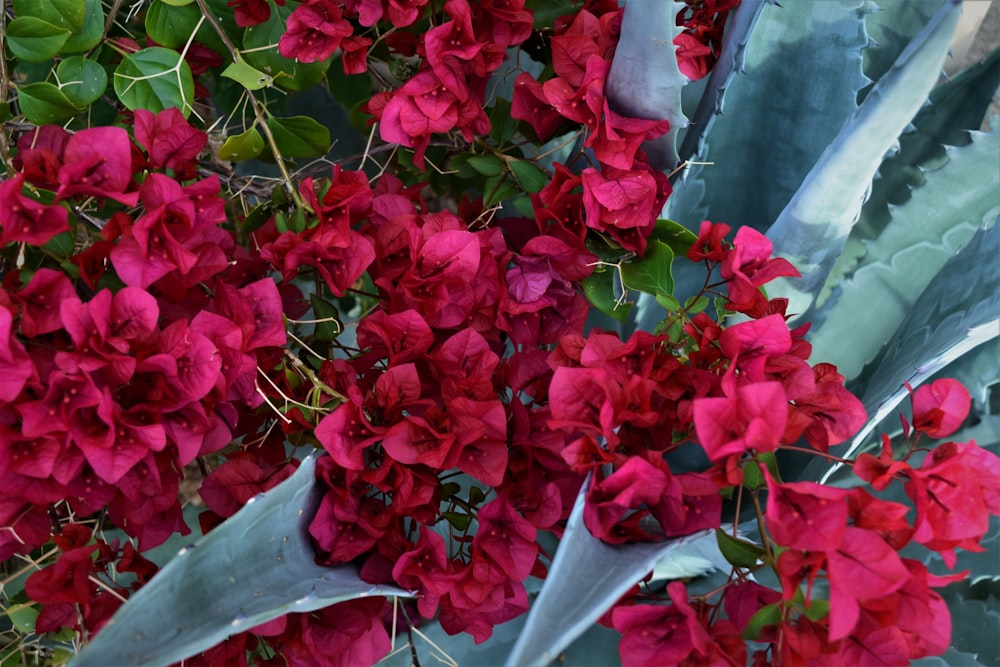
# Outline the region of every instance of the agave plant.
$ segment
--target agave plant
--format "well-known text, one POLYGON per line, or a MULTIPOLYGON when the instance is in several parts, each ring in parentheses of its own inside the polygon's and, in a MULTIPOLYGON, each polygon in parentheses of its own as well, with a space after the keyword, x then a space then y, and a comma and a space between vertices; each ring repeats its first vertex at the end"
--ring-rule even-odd
MULTIPOLYGON (((787 297, 797 325, 808 321, 815 359, 836 364, 870 417, 848 446, 848 457, 881 448, 880 433, 896 437, 902 430, 894 414, 910 388, 946 375, 960 378, 974 396, 974 415, 955 439, 973 439, 994 452, 1000 445, 1000 234, 995 223, 1000 215, 1000 130, 979 131, 1000 82, 1000 50, 945 82, 940 74, 961 9, 960 0, 834 0, 819 3, 743 0, 730 16, 717 62, 706 80, 692 82, 680 72, 672 41, 681 32, 674 19, 681 6, 657 0, 628 0, 606 91, 618 111, 636 118, 669 119, 671 132, 645 146, 652 163, 672 177, 674 190, 661 216, 697 232, 703 219, 764 231, 779 255, 798 267, 804 277, 771 283, 768 295, 787 297)), ((319 567, 302 518, 314 515, 319 499, 311 458, 296 473, 176 555, 74 659, 72 665, 167 665, 291 611, 316 610, 341 600, 374 595, 408 597, 410 590, 364 585, 355 569, 319 567), (249 563, 235 577, 231 563, 249 563)), ((531 613, 502 627, 482 646, 425 625, 414 649, 461 664, 546 665, 562 658, 573 664, 613 664, 618 658, 607 631, 592 626, 628 590, 653 571, 652 587, 679 577, 709 583, 729 562, 711 531, 656 543, 608 545, 593 537, 584 525, 581 492, 545 579, 533 587, 531 613)), ((983 554, 963 554, 958 565, 972 570, 973 584, 949 589, 948 600, 956 625, 947 664, 972 666, 996 660, 996 648, 962 626, 998 625, 996 563, 1000 540, 995 520, 983 554)), ((673 302, 642 295, 626 318, 608 301, 594 303, 608 314, 596 324, 623 335, 656 329, 673 302)), ((798 479, 848 486, 853 480, 838 465, 813 462, 799 466, 798 479)), ((674 265, 675 301, 696 295, 703 276, 674 265)), ((413 655, 387 657, 385 664, 408 664, 413 655)))

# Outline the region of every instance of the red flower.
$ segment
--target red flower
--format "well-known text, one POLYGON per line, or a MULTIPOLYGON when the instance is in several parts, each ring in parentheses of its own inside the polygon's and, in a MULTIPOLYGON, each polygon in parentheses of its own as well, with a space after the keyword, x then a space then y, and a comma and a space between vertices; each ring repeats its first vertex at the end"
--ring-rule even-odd
POLYGON ((913 429, 934 438, 943 438, 952 434, 961 426, 969 412, 971 401, 970 394, 961 383, 953 379, 946 378, 918 387, 915 392, 909 386, 913 417, 913 429))
POLYGON ((0 183, 0 246, 17 242, 21 242, 33 245, 42 245, 58 234, 69 231, 68 212, 64 207, 57 205, 46 205, 21 194, 25 178, 22 174, 17 174, 12 178, 0 183))
POLYGON ((279 40, 278 49, 282 56, 304 62, 314 62, 324 60, 332 56, 339 47, 343 39, 353 34, 353 27, 343 16, 341 6, 332 0, 309 0, 296 7, 288 19, 285 32, 279 40))
POLYGON ((497 566, 507 579, 517 582, 525 580, 533 569, 539 549, 536 539, 536 529, 530 524, 503 498, 496 498, 479 509, 477 516, 479 525, 473 540, 473 547, 479 550, 497 566))
POLYGON ((16 168, 20 169, 27 181, 39 187, 54 190, 58 188, 58 172, 62 162, 63 153, 70 136, 68 132, 59 126, 47 125, 22 134, 17 141, 18 152, 14 162, 16 168))
POLYGON ((950 442, 940 445, 926 457, 919 468, 910 470, 911 479, 904 487, 917 508, 916 532, 913 539, 942 554, 947 565, 953 566, 955 561, 954 548, 959 547, 973 551, 982 551, 978 543, 987 530, 990 515, 1000 515, 1000 459, 972 442, 962 444, 950 442))
POLYGON ((696 37, 687 33, 681 33, 674 38, 673 43, 676 47, 677 66, 682 74, 693 81, 705 77, 711 69, 716 60, 716 56, 709 45, 703 43, 696 37))
POLYGON ((20 394, 22 390, 29 381, 37 375, 34 365, 25 348, 14 335, 12 313, 6 308, 0 305, 0 375, 3 379, 0 383, 0 403, 12 403, 20 394))
POLYGON ((732 251, 724 257, 721 268, 721 275, 728 281, 729 307, 737 311, 750 310, 756 304, 766 300, 759 291, 759 287, 780 276, 799 277, 799 271, 783 258, 770 258, 774 246, 767 237, 750 227, 741 227, 734 238, 732 251))
MULTIPOLYGON (((242 28, 251 27, 266 22, 270 16, 270 6, 267 0, 229 0, 226 6, 234 8, 235 23, 242 28)), ((276 0, 278 5, 284 6, 286 0, 276 0)))
POLYGON ((670 190, 664 174, 647 169, 622 170, 609 168, 602 172, 592 168, 582 171, 583 201, 586 212, 586 225, 590 228, 609 233, 627 249, 642 252, 645 248, 646 238, 652 229, 670 190))
POLYGON ((779 483, 772 477, 766 468, 762 466, 769 492, 766 510, 767 529, 776 543, 790 548, 811 551, 826 551, 836 549, 840 544, 847 524, 848 508, 846 500, 848 491, 809 482, 779 483))
MULTIPOLYGON (((342 64, 342 69, 346 75, 354 75, 363 74, 367 72, 368 63, 367 62, 368 50, 372 43, 371 37, 364 37, 350 36, 343 39, 340 45, 342 64)), ((338 164, 335 168, 339 168, 338 164)))
POLYGON ((466 87, 466 80, 470 77, 484 77, 490 72, 498 68, 503 59, 503 49, 497 45, 482 41, 476 35, 472 25, 472 14, 467 0, 447 0, 444 8, 451 20, 430 29, 424 35, 424 47, 427 62, 438 78, 447 89, 457 93, 466 87))
POLYGON ((657 503, 667 487, 669 473, 661 468, 654 466, 641 456, 630 457, 621 467, 604 479, 595 479, 588 491, 584 513, 584 520, 588 529, 595 537, 608 541, 617 541, 614 531, 616 524, 628 514, 644 505, 657 503))
POLYGON ((759 382, 738 388, 733 396, 694 399, 694 422, 699 441, 712 461, 720 461, 729 456, 742 454, 749 451, 766 452, 774 451, 780 442, 785 429, 788 413, 788 402, 781 384, 777 382, 759 382))
POLYGON ((424 69, 412 77, 394 93, 381 110, 371 109, 380 123, 380 134, 384 141, 415 148, 414 164, 421 164, 432 134, 448 132, 458 127, 469 142, 475 136, 489 133, 490 125, 481 104, 463 82, 455 82, 456 88, 448 88, 433 69, 424 69))
POLYGON ((713 637, 705 626, 706 622, 688 602, 688 593, 683 583, 674 581, 667 585, 667 589, 673 604, 666 606, 640 605, 615 607, 611 615, 614 628, 623 635, 618 648, 623 667, 640 667, 682 665, 705 665, 713 667, 738 667, 746 664, 745 647, 739 642, 723 641, 724 635, 735 634, 731 624, 725 621, 715 621, 712 634, 718 633, 719 637, 713 637))
POLYGON ((112 199, 133 207, 138 201, 138 192, 127 192, 132 180, 131 142, 126 131, 118 127, 95 127, 82 130, 72 135, 66 143, 58 176, 59 184, 57 195, 60 200, 75 195, 89 195, 112 199))
POLYGON ((567 121, 547 99, 543 89, 543 85, 528 73, 520 73, 514 82, 511 114, 513 118, 528 122, 534 130, 538 139, 545 140, 549 138, 567 121))
POLYGON ((604 100, 604 120, 598 125, 596 133, 590 135, 585 145, 593 147, 595 156, 601 163, 609 166, 627 170, 632 168, 641 144, 645 141, 655 139, 669 131, 669 122, 665 120, 636 119, 622 116, 610 109, 607 99, 604 100))
POLYGON ((702 260, 707 260, 713 262, 721 262, 729 251, 728 244, 725 243, 724 238, 731 230, 730 226, 723 223, 713 223, 706 220, 701 223, 697 240, 686 253, 689 260, 696 262, 702 260))
POLYGON ((846 527, 841 543, 827 554, 830 591, 830 641, 846 638, 856 626, 859 617, 860 603, 885 597, 905 585, 910 575, 896 551, 891 547, 876 533, 856 527, 846 527))
POLYGON ((521 44, 530 36, 533 24, 532 11, 525 9, 525 0, 481 0, 475 4, 475 34, 482 36, 487 42, 505 47, 521 44))
POLYGON ((134 131, 136 140, 148 150, 150 167, 154 169, 168 168, 174 171, 179 180, 189 180, 196 175, 194 160, 207 143, 207 133, 190 126, 176 107, 171 107, 155 115, 144 109, 137 109, 134 113, 135 122, 134 131))

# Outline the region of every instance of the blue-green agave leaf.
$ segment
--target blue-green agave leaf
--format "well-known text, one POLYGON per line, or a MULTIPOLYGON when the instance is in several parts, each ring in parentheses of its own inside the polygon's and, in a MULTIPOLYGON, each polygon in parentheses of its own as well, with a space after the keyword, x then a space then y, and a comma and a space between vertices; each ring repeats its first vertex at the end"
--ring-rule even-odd
POLYGON ((716 116, 723 113, 724 94, 737 71, 743 72, 746 48, 750 36, 765 4, 768 0, 743 0, 728 18, 722 47, 719 57, 708 78, 696 110, 692 116, 690 124, 685 132, 678 156, 679 164, 702 152, 702 142, 704 137, 710 130, 716 116))
MULTIPOLYGON (((865 22, 872 44, 863 53, 863 68, 867 77, 874 82, 880 79, 890 68, 909 43, 929 21, 946 0, 873 0, 874 10, 867 15, 865 22)), ((863 90, 863 95, 870 91, 870 87, 863 90)))
POLYGON ((865 243, 866 254, 860 259, 857 269, 838 284, 826 304, 815 312, 810 340, 813 346, 813 358, 834 363, 845 377, 853 380, 873 360, 906 316, 921 293, 957 250, 965 245, 985 220, 995 218, 1000 209, 1000 170, 993 168, 1000 153, 1000 130, 987 134, 974 132, 975 142, 969 146, 947 149, 950 159, 944 167, 925 173, 926 184, 913 192, 912 199, 903 206, 893 208, 893 221, 878 238, 865 243))
POLYGON ((673 40, 680 30, 674 18, 683 5, 672 0, 630 0, 625 5, 620 38, 604 90, 614 111, 636 118, 665 119, 670 123, 670 133, 643 145, 652 165, 658 170, 668 170, 677 165, 676 137, 679 129, 685 127, 687 122, 681 110, 681 90, 690 81, 678 70, 673 40))
POLYGON ((942 655, 922 658, 911 662, 911 667, 985 667, 984 663, 977 660, 975 655, 958 651, 954 649, 950 649, 942 655))
POLYGON ((542 667, 552 661, 579 636, 583 633, 629 589, 652 570, 669 567, 671 576, 693 577, 710 571, 716 567, 730 567, 718 551, 714 531, 702 531, 688 536, 656 543, 638 543, 623 545, 609 545, 592 536, 583 521, 585 492, 589 484, 589 477, 578 497, 541 591, 533 604, 524 628, 506 663, 507 667, 542 667))
MULTIPOLYGON (((942 592, 952 617, 952 647, 957 651, 975 655, 978 662, 983 665, 996 665, 1000 660, 1000 642, 996 641, 1000 633, 1000 596, 1000 579, 997 575, 995 555, 994 551, 993 569, 990 575, 960 582, 949 587, 942 592)), ((996 520, 994 525, 1000 524, 1000 520, 996 520)))
POLYGON ((410 592, 387 586, 374 586, 361 580, 354 566, 331 567, 317 566, 307 527, 314 515, 322 493, 315 480, 315 458, 308 457, 290 478, 248 502, 246 506, 198 541, 180 551, 148 584, 135 593, 72 662, 72 667, 106 667, 110 665, 162 667, 195 655, 235 634, 291 612, 305 612, 323 608, 345 600, 374 595, 412 597, 410 592))
POLYGON ((857 92, 868 83, 861 70, 862 49, 869 43, 864 28, 864 12, 871 10, 863 0, 826 0, 822 2, 788 2, 764 6, 745 48, 744 73, 733 77, 725 89, 725 112, 715 120, 697 159, 712 164, 689 168, 669 201, 669 217, 695 230, 703 219, 766 230, 789 201, 813 165, 857 107, 857 92), (701 202, 684 191, 691 187, 705 194, 701 202))
POLYGON ((877 84, 810 171, 805 180, 768 232, 768 236, 775 245, 775 254, 790 260, 803 275, 799 279, 777 279, 769 287, 770 295, 789 297, 789 312, 808 316, 815 299, 819 294, 856 221, 874 175, 887 151, 920 109, 937 80, 961 11, 961 0, 949 0, 904 51, 890 70, 877 84))
POLYGON ((912 123, 914 128, 899 138, 899 151, 884 160, 872 184, 870 196, 861 209, 860 218, 851 231, 843 252, 837 259, 817 302, 817 307, 822 308, 838 283, 857 268, 866 251, 866 242, 877 238, 892 220, 894 212, 890 207, 903 205, 912 197, 912 191, 926 184, 925 172, 934 172, 949 161, 947 146, 965 146, 972 142, 969 130, 978 130, 1000 83, 1000 48, 981 62, 968 68, 931 92, 930 103, 920 110, 912 123))
POLYGON ((860 219, 852 231, 852 237, 863 239, 876 239, 891 220, 890 205, 901 205, 910 199, 911 191, 924 186, 924 170, 935 170, 948 162, 947 146, 965 146, 973 141, 968 131, 979 130, 987 111, 1000 85, 1000 49, 996 49, 980 62, 966 69, 950 80, 938 86, 931 92, 928 104, 921 108, 912 123, 914 128, 899 138, 899 151, 885 159, 872 186, 871 194, 862 209, 860 219))
MULTIPOLYGON (((894 412, 907 393, 904 382, 916 387, 950 364, 976 348, 1000 336, 1000 261, 1000 225, 995 222, 990 226, 980 228, 968 243, 944 265, 921 295, 884 350, 859 379, 857 392, 861 397, 870 419, 852 440, 844 458, 851 458, 862 446, 870 433, 881 421, 894 412)), ((833 466, 822 477, 823 481, 831 477, 839 466, 833 466)))

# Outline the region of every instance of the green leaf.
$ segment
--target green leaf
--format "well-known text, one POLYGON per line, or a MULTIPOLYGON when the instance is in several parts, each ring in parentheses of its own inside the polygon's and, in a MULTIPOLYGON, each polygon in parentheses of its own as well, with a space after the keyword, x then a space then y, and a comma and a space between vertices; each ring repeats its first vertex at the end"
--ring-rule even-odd
POLYGON ((292 11, 293 6, 276 6, 272 4, 270 16, 266 22, 246 29, 243 37, 244 56, 248 64, 272 77, 276 85, 289 90, 300 91, 319 83, 330 66, 332 59, 328 59, 314 63, 306 63, 282 57, 276 48, 286 29, 286 22, 292 11))
POLYGON ((540 30, 551 28, 557 18, 576 12, 578 8, 573 3, 569 3, 564 0, 533 0, 530 5, 534 20, 533 26, 535 30, 540 30))
POLYGON ((180 7, 189 5, 194 3, 196 0, 160 0, 165 4, 176 7, 180 7))
POLYGON ((297 116, 281 118, 269 115, 267 122, 279 150, 283 157, 304 158, 323 156, 330 148, 330 130, 309 116, 297 116))
POLYGON ((805 615, 811 620, 815 622, 824 619, 829 615, 830 603, 826 600, 813 598, 815 599, 810 600, 808 605, 805 609, 805 615))
POLYGON ((0 103, 0 123, 6 122, 8 120, 12 117, 12 113, 10 107, 10 102, 4 101, 0 103))
POLYGON ((163 47, 177 49, 184 46, 193 33, 198 30, 201 13, 196 5, 191 4, 171 6, 162 0, 153 0, 146 14, 145 21, 145 29, 150 38, 163 47))
POLYGON ((18 16, 7 25, 6 39, 11 51, 17 58, 29 62, 46 62, 55 56, 66 42, 70 34, 69 30, 32 16, 18 16))
POLYGON ((82 56, 72 56, 61 61, 56 69, 56 75, 60 84, 60 89, 73 104, 80 108, 84 108, 101 97, 107 87, 108 80, 106 70, 99 64, 82 56))
POLYGON ((538 193, 549 182, 549 174, 543 169, 532 162, 517 160, 511 160, 508 164, 517 181, 524 190, 529 193, 538 193))
POLYGON ((21 111, 27 120, 37 125, 49 124, 64 120, 75 115, 80 111, 58 87, 48 82, 39 82, 18 87, 18 103, 21 111))
POLYGON ((486 493, 480 488, 474 485, 469 489, 469 500, 470 504, 475 506, 480 504, 486 497, 486 493))
POLYGON ((584 294, 590 303, 601 312, 621 322, 625 322, 633 306, 630 302, 620 303, 615 293, 615 284, 618 280, 616 271, 611 270, 597 271, 585 278, 581 283, 584 294))
POLYGON ((471 520, 471 516, 467 514, 458 512, 447 511, 441 513, 441 517, 458 530, 463 531, 469 527, 471 520))
POLYGON ((16 17, 33 17, 41 19, 71 32, 75 32, 81 30, 84 24, 85 5, 77 0, 14 0, 13 4, 16 17))
POLYGON ((508 100, 498 97, 490 111, 489 116, 491 124, 491 129, 490 136, 497 144, 501 146, 513 138, 516 134, 518 129, 519 121, 511 116, 511 104, 508 100))
POLYGON ((670 247, 661 241, 653 240, 648 244, 645 255, 642 259, 638 259, 622 264, 621 268, 622 278, 627 288, 655 295, 659 294, 672 295, 674 285, 671 270, 674 254, 670 247))
POLYGON ((242 60, 236 60, 228 66, 222 71, 221 76, 226 77, 238 82, 245 88, 249 90, 259 90, 270 85, 272 80, 270 76, 251 66, 242 60))
POLYGON ((56 235, 42 246, 47 253, 55 257, 67 260, 71 257, 75 248, 75 237, 73 233, 69 232, 65 232, 56 235))
POLYGON ((679 223, 672 220, 660 218, 656 221, 654 229, 649 238, 657 240, 669 246, 673 251, 675 256, 679 255, 684 256, 697 240, 697 235, 679 223))
POLYGON ((756 566, 765 553, 764 549, 757 545, 734 537, 719 528, 715 532, 720 551, 729 563, 737 567, 746 568, 752 568, 756 566))
POLYGON ((743 631, 743 637, 750 640, 754 640, 760 637, 761 633, 765 627, 778 624, 781 620, 781 607, 780 603, 772 603, 761 608, 751 617, 743 631))
POLYGON ((516 195, 520 192, 518 185, 505 173, 501 173, 497 175, 488 177, 485 182, 484 187, 484 206, 489 207, 516 195))
POLYGON ((13 625, 22 633, 34 633, 36 620, 39 613, 38 609, 28 603, 19 603, 11 606, 5 610, 5 614, 10 620, 13 625))
POLYGON ((522 195, 509 200, 510 205, 519 213, 524 217, 529 218, 534 218, 534 208, 530 198, 526 195, 522 195))
POLYGON ((753 460, 748 460, 744 467, 744 475, 743 486, 752 491, 765 486, 766 482, 760 467, 759 462, 765 465, 774 478, 779 479, 780 477, 777 468, 776 459, 774 453, 769 452, 767 453, 758 454, 757 461, 753 460))
POLYGON ((290 612, 314 611, 345 600, 374 595, 410 597, 410 593, 394 587, 372 585, 363 581, 354 565, 331 567, 317 565, 307 529, 324 492, 315 479, 315 458, 308 457, 291 477, 248 502, 241 510, 193 544, 181 550, 151 581, 131 596, 97 636, 78 654, 73 667, 102 667, 109 665, 165 666, 197 654, 233 635, 290 612))
POLYGON ((270 202, 265 202, 256 206, 248 213, 241 226, 241 230, 247 233, 255 231, 265 224, 272 216, 272 207, 270 202))
POLYGON ((684 308, 688 315, 694 315, 699 313, 705 311, 710 303, 709 297, 703 296, 693 296, 686 300, 684 308))
POLYGON ((658 304, 668 312, 675 312, 680 310, 680 302, 674 296, 660 293, 655 295, 655 299, 658 304))
MULTIPOLYGON (((327 77, 329 84, 329 91, 344 108, 350 110, 363 105, 373 95, 372 80, 368 74, 348 75, 344 73, 342 66, 339 63, 330 67, 327 73, 327 77)), ((360 127, 364 128, 363 122, 360 127)))
POLYGON ((441 500, 444 501, 451 498, 461 491, 461 485, 455 482, 447 482, 441 486, 441 500))
POLYGON ((495 155, 490 154, 488 155, 474 155, 468 158, 467 163, 480 174, 487 176, 496 176, 502 174, 504 170, 504 164, 502 160, 495 155))
POLYGON ((80 53, 91 50, 99 44, 104 34, 104 26, 105 14, 100 0, 84 0, 84 15, 81 29, 74 30, 59 53, 65 54, 80 53))
POLYGON ((219 158, 226 161, 238 162, 252 159, 260 155, 265 147, 265 141, 254 126, 239 134, 227 137, 218 152, 219 158))
POLYGON ((142 108, 157 114, 168 107, 178 107, 185 117, 192 111, 191 103, 194 98, 194 80, 189 66, 176 51, 160 47, 150 47, 124 57, 114 73, 114 88, 121 102, 130 110, 142 108))
POLYGON ((332 341, 340 334, 343 329, 339 322, 338 315, 339 317, 338 309, 332 304, 326 301, 315 294, 311 294, 310 299, 316 319, 328 319, 328 321, 315 323, 315 335, 317 340, 324 341, 332 341))

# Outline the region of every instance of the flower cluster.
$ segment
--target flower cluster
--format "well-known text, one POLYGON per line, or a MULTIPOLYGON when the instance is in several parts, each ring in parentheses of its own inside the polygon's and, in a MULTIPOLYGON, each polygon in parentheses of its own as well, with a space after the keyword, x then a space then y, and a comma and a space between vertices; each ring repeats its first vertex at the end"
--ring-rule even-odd
MULTIPOLYGON (((69 231, 69 210, 95 225, 90 246, 65 260, 76 280, 53 268, 11 271, 0 287, 0 376, 0 521, 9 528, 0 534, 0 559, 26 553, 48 541, 53 518, 87 517, 103 509, 112 523, 137 540, 141 551, 160 545, 172 534, 190 532, 182 516, 177 490, 184 466, 229 444, 239 432, 240 416, 262 402, 255 389, 257 358, 286 344, 281 296, 273 279, 254 280, 229 264, 238 253, 231 233, 218 226, 227 219, 217 177, 177 182, 194 172, 194 161, 206 141, 205 133, 188 125, 175 108, 159 113, 135 112, 135 144, 123 128, 90 128, 72 134, 51 125, 23 134, 18 140, 20 173, 3 184, 8 193, 0 222, 5 237, 38 247, 69 231), (46 205, 23 193, 36 187, 55 191, 55 201, 46 205)), ((90 631, 114 609, 106 589, 87 584, 87 566, 101 573, 115 560, 118 571, 127 571, 135 557, 133 546, 102 545, 102 558, 91 559, 90 528, 71 523, 63 527, 60 559, 34 576, 37 601, 63 605, 48 613, 67 620, 66 604, 73 602, 97 611, 82 614, 90 631), (65 577, 84 581, 72 589, 73 598, 45 593, 65 577)))
POLYGON ((583 220, 587 228, 607 233, 626 249, 642 253, 648 237, 671 190, 665 175, 651 168, 640 144, 665 134, 670 128, 668 121, 630 118, 614 112, 604 91, 621 22, 621 11, 615 7, 595 7, 596 14, 584 8, 557 30, 551 41, 554 76, 542 82, 524 72, 515 79, 511 115, 530 124, 539 139, 546 140, 559 133, 567 122, 583 127, 586 135, 583 146, 591 149, 600 168, 588 167, 577 176, 566 174, 571 180, 556 191, 582 188, 583 220))

